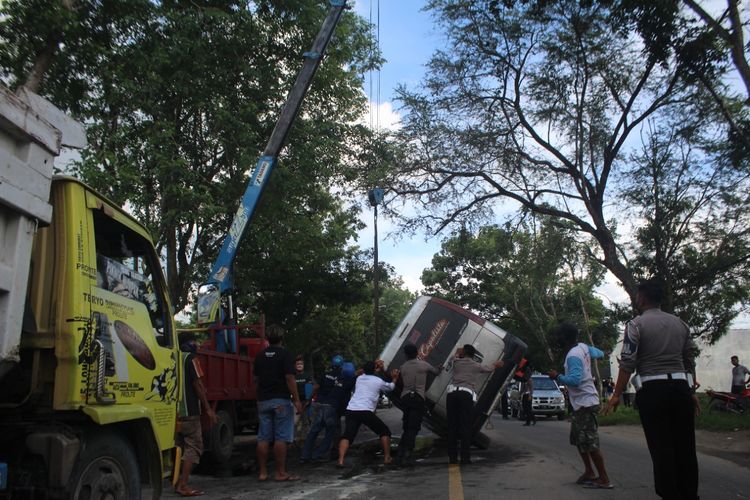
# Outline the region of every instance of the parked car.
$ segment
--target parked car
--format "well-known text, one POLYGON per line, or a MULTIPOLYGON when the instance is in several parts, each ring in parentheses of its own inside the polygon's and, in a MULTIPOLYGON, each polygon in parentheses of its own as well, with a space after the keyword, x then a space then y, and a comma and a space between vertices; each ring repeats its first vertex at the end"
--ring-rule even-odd
POLYGON ((533 392, 532 409, 535 415, 551 416, 556 415, 559 420, 564 420, 566 413, 566 405, 565 398, 556 381, 551 379, 545 375, 532 375, 533 392))
POLYGON ((384 394, 380 394, 379 399, 377 404, 377 408, 392 408, 393 405, 389 397, 384 394))

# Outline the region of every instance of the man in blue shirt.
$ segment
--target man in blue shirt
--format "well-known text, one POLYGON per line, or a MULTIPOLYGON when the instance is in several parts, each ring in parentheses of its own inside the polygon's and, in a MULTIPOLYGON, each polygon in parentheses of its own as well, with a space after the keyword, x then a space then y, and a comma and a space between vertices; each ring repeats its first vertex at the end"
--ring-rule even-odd
POLYGON ((345 376, 342 369, 344 361, 340 354, 332 357, 331 370, 325 373, 319 384, 314 387, 313 402, 314 415, 310 430, 306 438, 300 459, 302 463, 310 461, 324 461, 329 455, 334 437, 340 430, 340 419, 338 411, 341 406, 345 407, 354 385, 354 379, 345 376), (321 430, 325 430, 324 438, 320 444, 313 450, 317 438, 321 430))
POLYGON ((549 377, 566 386, 572 408, 570 443, 577 447, 585 467, 584 473, 578 478, 577 483, 587 488, 600 488, 609 489, 613 488, 605 469, 603 456, 599 448, 598 424, 597 417, 599 410, 599 395, 596 389, 591 371, 591 359, 603 358, 603 352, 595 347, 578 342, 578 330, 576 326, 565 323, 557 327, 556 334, 561 346, 567 351, 565 362, 565 374, 559 374, 553 370, 547 373, 549 377), (592 462, 600 476, 595 477, 592 462))

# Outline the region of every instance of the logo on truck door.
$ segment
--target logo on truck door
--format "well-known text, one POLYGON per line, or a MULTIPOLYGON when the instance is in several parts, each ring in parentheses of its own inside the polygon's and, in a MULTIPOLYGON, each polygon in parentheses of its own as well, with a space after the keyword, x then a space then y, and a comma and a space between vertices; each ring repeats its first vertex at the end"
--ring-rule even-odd
POLYGON ((115 320, 114 325, 118 337, 127 350, 133 357, 138 362, 147 369, 152 370, 156 368, 156 363, 152 353, 134 329, 124 322, 119 320, 115 320))

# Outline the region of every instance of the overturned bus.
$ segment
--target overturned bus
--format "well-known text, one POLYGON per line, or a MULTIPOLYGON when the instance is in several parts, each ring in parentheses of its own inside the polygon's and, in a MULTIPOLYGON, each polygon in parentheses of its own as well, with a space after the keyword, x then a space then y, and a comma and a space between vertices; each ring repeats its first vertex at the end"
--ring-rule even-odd
MULTIPOLYGON (((446 403, 447 389, 452 377, 452 361, 458 348, 466 344, 472 344, 476 350, 474 359, 485 366, 500 360, 504 361, 504 366, 490 373, 480 375, 477 381, 477 398, 472 426, 475 445, 485 449, 489 444, 489 439, 479 430, 499 403, 503 391, 511 380, 516 367, 525 354, 527 347, 523 341, 488 321, 454 304, 435 297, 422 296, 415 303, 393 333, 380 356, 388 371, 400 367, 406 360, 402 347, 409 342, 418 347, 417 357, 435 366, 443 364, 444 368, 438 375, 428 374, 425 397, 428 410, 424 420, 426 425, 440 436, 447 436, 447 420, 446 403)), ((400 397, 395 393, 392 398, 395 405, 400 407, 400 397)))

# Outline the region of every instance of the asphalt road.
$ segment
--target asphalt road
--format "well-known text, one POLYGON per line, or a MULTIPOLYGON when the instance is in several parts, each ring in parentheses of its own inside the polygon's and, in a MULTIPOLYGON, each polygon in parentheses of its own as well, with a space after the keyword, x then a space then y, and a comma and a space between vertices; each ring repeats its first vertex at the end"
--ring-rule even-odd
MULTIPOLYGON (((573 483, 583 470, 576 450, 568 444, 569 423, 541 419, 537 426, 523 427, 518 420, 504 420, 494 415, 490 421, 491 428, 483 430, 493 440, 490 449, 473 451, 474 465, 449 467, 444 442, 426 430, 420 437, 420 458, 415 469, 383 469, 377 466, 383 459, 377 452, 376 437, 368 430, 362 429, 347 461, 349 466, 343 471, 335 468, 335 462, 317 465, 297 466, 297 453, 292 450, 289 458, 290 470, 302 477, 301 481, 282 483, 257 481, 254 469, 254 437, 239 437, 231 470, 224 471, 224 478, 196 472, 190 484, 206 491, 205 499, 240 500, 260 497, 277 499, 366 499, 385 498, 399 500, 417 499, 442 500, 483 499, 508 495, 514 499, 655 499, 650 459, 641 431, 636 428, 602 428, 601 442, 607 468, 615 488, 611 490, 587 490, 573 483)), ((717 457, 699 454, 701 499, 750 499, 750 474, 747 468, 717 457)), ((400 432, 400 410, 378 410, 397 437, 400 432)), ((175 498, 168 488, 164 497, 175 498)))

